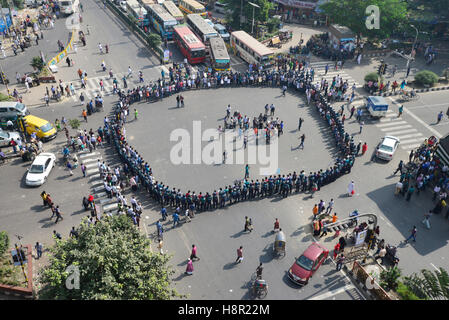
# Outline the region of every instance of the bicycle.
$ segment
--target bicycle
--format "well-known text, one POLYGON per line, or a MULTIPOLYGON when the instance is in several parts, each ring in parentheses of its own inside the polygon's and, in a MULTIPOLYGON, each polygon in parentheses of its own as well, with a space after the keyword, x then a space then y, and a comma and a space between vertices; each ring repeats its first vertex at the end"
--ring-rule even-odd
POLYGON ((417 100, 419 99, 419 95, 415 93, 413 96, 409 93, 404 93, 401 95, 401 99, 404 101, 412 101, 417 100))

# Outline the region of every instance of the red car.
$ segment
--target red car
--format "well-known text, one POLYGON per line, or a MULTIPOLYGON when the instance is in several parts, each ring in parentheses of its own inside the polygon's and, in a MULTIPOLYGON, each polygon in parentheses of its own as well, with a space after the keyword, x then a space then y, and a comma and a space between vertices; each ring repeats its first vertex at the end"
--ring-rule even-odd
POLYGON ((328 256, 329 252, 326 248, 315 242, 311 244, 299 258, 295 261, 291 267, 288 272, 288 276, 290 280, 297 284, 303 285, 307 284, 309 279, 318 269, 328 256))

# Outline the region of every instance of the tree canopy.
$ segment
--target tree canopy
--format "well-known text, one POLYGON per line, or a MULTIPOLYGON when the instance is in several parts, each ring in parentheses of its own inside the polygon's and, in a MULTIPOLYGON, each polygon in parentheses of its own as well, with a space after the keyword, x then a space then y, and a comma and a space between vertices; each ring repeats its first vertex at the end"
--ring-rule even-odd
POLYGON ((50 263, 41 270, 39 277, 41 288, 38 295, 43 299, 72 299, 95 300, 134 299, 139 300, 162 299, 166 300, 179 295, 170 286, 170 277, 174 272, 166 265, 171 257, 150 251, 150 241, 135 227, 127 216, 121 215, 105 219, 95 225, 88 226, 84 221, 78 230, 78 239, 73 238, 57 240, 54 246, 50 248, 50 263), (76 266, 79 270, 79 289, 74 288, 70 290, 66 288, 66 279, 73 274, 66 269, 70 266, 76 266))
MULTIPOLYGON (((242 27, 248 27, 252 24, 253 11, 253 7, 249 4, 247 0, 221 0, 220 2, 226 3, 228 9, 231 13, 228 15, 229 21, 233 28, 238 30, 240 26, 240 19, 241 7, 242 9, 242 16, 247 18, 247 24, 242 23, 242 27), (240 6, 243 5, 243 7, 240 6)), ((258 5, 261 8, 254 8, 254 17, 255 23, 264 23, 268 21, 269 17, 269 11, 274 8, 274 4, 266 0, 252 0, 251 2, 258 5)))
POLYGON ((331 0, 319 7, 330 17, 331 23, 339 24, 348 27, 359 36, 363 35, 372 38, 384 39, 390 37, 392 33, 401 29, 407 20, 407 5, 405 1, 399 0, 331 0), (379 19, 379 29, 368 29, 365 24, 367 19, 366 8, 371 5, 378 6, 380 15, 379 19))

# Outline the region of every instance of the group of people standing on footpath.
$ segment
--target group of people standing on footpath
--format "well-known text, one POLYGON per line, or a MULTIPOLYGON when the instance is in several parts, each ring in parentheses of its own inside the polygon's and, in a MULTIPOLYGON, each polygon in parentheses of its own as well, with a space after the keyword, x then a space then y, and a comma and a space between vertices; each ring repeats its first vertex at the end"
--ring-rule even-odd
POLYGON ((406 165, 402 159, 393 174, 400 172, 400 178, 395 187, 395 195, 400 195, 405 196, 406 201, 410 201, 415 193, 417 197, 423 191, 430 188, 433 194, 432 199, 435 203, 435 206, 425 213, 422 222, 429 230, 431 226, 430 217, 434 214, 441 214, 445 209, 445 218, 449 219, 449 209, 447 208, 447 202, 449 183, 449 167, 443 163, 436 153, 439 143, 439 141, 433 136, 424 141, 420 147, 410 152, 408 163, 406 165))

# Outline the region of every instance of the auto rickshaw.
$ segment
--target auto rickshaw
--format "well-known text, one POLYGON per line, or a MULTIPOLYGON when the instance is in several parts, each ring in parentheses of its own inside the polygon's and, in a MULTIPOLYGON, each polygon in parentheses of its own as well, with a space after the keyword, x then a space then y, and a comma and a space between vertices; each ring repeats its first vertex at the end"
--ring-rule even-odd
POLYGON ((284 28, 279 30, 279 38, 282 43, 285 43, 291 40, 292 38, 292 31, 284 28))
POLYGON ((285 251, 286 238, 284 233, 280 230, 277 234, 275 240, 273 250, 274 248, 274 253, 279 256, 285 256, 286 252, 285 251))

